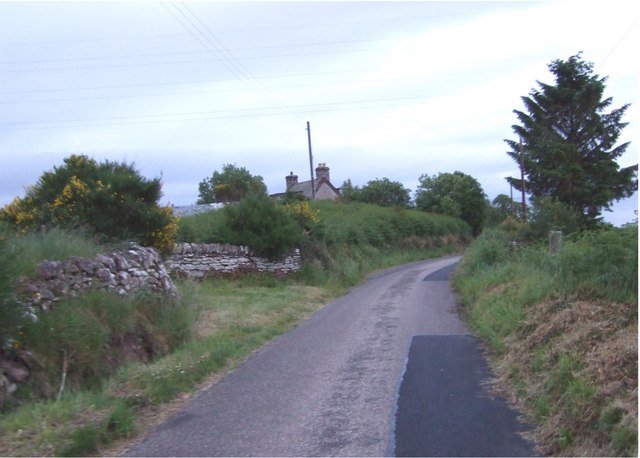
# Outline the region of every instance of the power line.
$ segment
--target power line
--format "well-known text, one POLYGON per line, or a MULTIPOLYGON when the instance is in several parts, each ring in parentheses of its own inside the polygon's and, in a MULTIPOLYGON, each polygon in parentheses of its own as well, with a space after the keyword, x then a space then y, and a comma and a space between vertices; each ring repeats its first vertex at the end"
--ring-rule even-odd
MULTIPOLYGON (((4 123, 0 123, 0 127, 16 127, 32 124, 70 124, 79 122, 94 121, 116 121, 133 120, 143 118, 151 118, 204 115, 253 111, 255 112, 260 111, 275 110, 279 107, 268 106, 266 107, 260 107, 239 109, 219 110, 212 110, 192 112, 154 114, 120 116, 96 118, 91 118, 60 120, 28 121, 23 121, 4 123)), ((441 97, 447 97, 452 94, 423 95, 402 97, 383 98, 359 100, 327 102, 311 104, 288 105, 283 107, 288 108, 322 107, 335 106, 354 104, 367 104, 385 102, 393 102, 426 99, 441 97)), ((182 121, 180 119, 174 119, 165 121, 166 122, 182 121)), ((254 116, 261 116, 266 114, 251 115, 254 116)), ((268 115, 279 114, 274 113, 268 115)))
MULTIPOLYGON (((366 20, 317 24, 303 24, 269 27, 259 27, 239 29, 219 29, 217 33, 239 33, 275 30, 301 29, 350 26, 360 24, 383 23, 410 21, 417 21, 427 19, 438 19, 450 17, 458 17, 479 15, 476 11, 469 13, 455 13, 435 15, 426 15, 366 20)), ((189 37, 190 33, 184 34, 159 34, 113 37, 104 37, 85 39, 53 40, 43 41, 19 42, 10 42, 0 43, 0 46, 23 46, 40 45, 63 44, 91 42, 110 41, 141 40, 166 38, 189 37)), ((519 11, 517 8, 512 10, 503 10, 503 12, 512 12, 519 11)))
MULTIPOLYGON (((119 85, 112 85, 92 86, 77 88, 58 88, 36 89, 13 91, 3 91, 2 94, 22 94, 48 92, 63 92, 93 90, 150 87, 190 84, 196 84, 231 81, 236 81, 238 78, 217 78, 213 79, 152 83, 146 83, 119 85)), ((378 68, 370 68, 366 69, 344 70, 287 74, 275 75, 261 75, 257 78, 264 79, 270 79, 300 77, 329 75, 359 73, 364 73, 379 70, 378 68)), ((489 62, 518 61, 540 59, 549 59, 552 57, 546 56, 527 56, 525 57, 489 60, 469 61, 464 61, 467 63, 476 63, 485 64, 489 62)), ((479 72, 441 73, 430 75, 441 77, 488 73, 499 72, 504 71, 504 69, 479 72)), ((421 69, 421 67, 414 67, 414 69, 421 69)))
MULTIPOLYGON (((23 69, 0 69, 1 73, 18 73, 71 70, 93 69, 119 67, 133 67, 159 65, 182 64, 188 63, 207 62, 211 59, 193 59, 195 60, 169 61, 163 61, 123 64, 110 64, 86 66, 64 67, 35 68, 23 69)), ((245 56, 240 59, 247 60, 268 59, 306 56, 318 54, 337 54, 380 51, 389 50, 393 48, 368 48, 366 49, 334 50, 322 50, 297 53, 264 55, 258 56, 245 56)), ((102 57, 90 58, 51 60, 50 63, 57 62, 85 61, 94 60, 107 60, 112 57, 102 57)), ((217 60, 221 61, 240 62, 236 57, 225 57, 217 60)), ((190 52, 166 54, 164 55, 197 54, 203 54, 204 52, 190 52)), ((159 56, 163 54, 151 54, 146 56, 142 55, 138 57, 150 57, 159 56)), ((37 62, 17 62, 12 64, 24 63, 31 64, 37 62)), ((122 56, 127 58, 130 56, 122 56)))
MULTIPOLYGON (((83 97, 71 97, 65 98, 0 101, 0 105, 22 104, 52 102, 66 102, 96 100, 107 100, 137 98, 187 95, 234 92, 246 90, 241 88, 236 88, 218 89, 190 91, 148 93, 144 94, 132 94, 110 95, 83 97)), ((368 79, 363 81, 338 81, 297 84, 266 86, 269 89, 283 89, 309 87, 349 85, 368 83, 377 83, 412 80, 424 80, 426 79, 487 74, 504 72, 504 68, 500 70, 490 70, 474 72, 466 72, 445 74, 406 76, 407 77, 368 79)), ((624 78, 616 81, 631 81, 635 82, 637 78, 624 78)), ((169 85, 182 84, 180 83, 164 83, 169 85)), ((209 80, 199 82, 213 82, 209 80)), ((39 92, 51 92, 43 90, 39 92)), ((119 88, 123 86, 115 86, 119 88)))
POLYGON ((638 21, 638 17, 636 15, 636 17, 629 27, 626 30, 618 41, 609 52, 603 60, 597 67, 601 67, 615 50, 622 42, 625 38, 628 33, 638 21))
MULTIPOLYGON (((99 57, 91 56, 57 59, 50 59, 2 62, 2 65, 11 65, 66 62, 99 60, 136 58, 147 57, 160 57, 173 55, 196 54, 203 54, 207 51, 175 51, 177 52, 163 53, 133 54, 125 54, 110 56, 103 56, 99 57)), ((292 44, 231 48, 231 51, 246 51, 270 49, 295 48, 314 46, 323 46, 340 44, 363 43, 398 40, 399 38, 386 37, 388 38, 382 38, 355 40, 327 41, 321 42, 296 43, 292 44)), ((250 56, 246 58, 264 58, 284 56, 292 56, 332 52, 347 52, 370 51, 383 50, 392 48, 369 48, 360 50, 326 51, 308 51, 304 53, 296 54, 282 54, 259 56, 250 56)))
MULTIPOLYGON (((205 39, 213 48, 213 50, 204 42, 182 21, 163 3, 161 4, 186 30, 190 32, 203 47, 214 57, 219 61, 235 75, 252 89, 260 91, 260 83, 256 81, 250 73, 244 69, 240 63, 236 61, 232 54, 227 49, 227 52, 231 58, 228 64, 216 54, 216 51, 222 54, 217 45, 192 21, 190 17, 186 14, 174 2, 172 5, 205 39)), ((220 44, 222 48, 226 50, 224 46, 206 27, 199 19, 187 6, 183 4, 193 17, 197 21, 203 26, 208 35, 220 44)), ((291 116, 296 117, 295 113, 291 113, 284 110, 285 113, 291 116)), ((275 101, 276 107, 279 103, 275 101)))

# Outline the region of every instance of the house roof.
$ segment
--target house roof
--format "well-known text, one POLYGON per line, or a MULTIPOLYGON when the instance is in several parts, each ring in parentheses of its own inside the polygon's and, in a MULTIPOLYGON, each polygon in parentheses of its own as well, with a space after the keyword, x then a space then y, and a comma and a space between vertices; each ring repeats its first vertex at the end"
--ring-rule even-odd
MULTIPOLYGON (((297 192, 301 193, 308 198, 312 198, 312 189, 311 180, 307 180, 299 183, 293 186, 289 190, 289 192, 297 192)), ((328 186, 338 197, 340 194, 339 189, 332 185, 326 178, 322 177, 322 178, 315 180, 314 181, 316 192, 324 185, 328 186)))
MULTIPOLYGON (((298 183, 290 188, 287 192, 301 193, 301 194, 310 199, 312 198, 311 185, 311 180, 298 183)), ((322 186, 327 186, 336 196, 340 196, 340 190, 333 185, 332 185, 330 181, 323 177, 322 178, 314 180, 314 184, 316 185, 316 195, 322 186)), ((272 197, 282 197, 287 193, 277 193, 272 195, 272 197)))

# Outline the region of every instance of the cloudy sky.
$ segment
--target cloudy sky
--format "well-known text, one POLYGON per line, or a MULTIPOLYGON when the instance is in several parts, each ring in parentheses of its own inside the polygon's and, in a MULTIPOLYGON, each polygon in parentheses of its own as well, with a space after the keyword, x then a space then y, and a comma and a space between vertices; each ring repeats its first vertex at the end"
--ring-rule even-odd
MULTIPOLYGON (((328 164, 335 186, 350 178, 355 186, 384 176, 414 191, 422 174, 461 171, 478 179, 489 198, 510 191, 504 177, 518 175, 518 168, 506 154, 505 138, 515 138, 510 126, 517 122, 513 109, 523 109, 521 100, 539 81, 554 82, 547 66, 553 59, 566 59, 582 50, 584 59, 594 63, 597 75, 609 77, 605 95, 613 97, 613 107, 631 103, 621 141, 633 141, 619 165, 637 164, 639 132, 638 79, 639 62, 638 1, 606 1, 498 2, 52 2, 0 2, 0 206, 8 203, 72 153, 132 163, 147 177, 163 176, 163 202, 178 205, 195 203, 199 182, 227 163, 235 163, 263 177, 270 193, 285 191, 285 176, 292 171, 303 180, 310 178, 306 123, 310 121, 314 161, 328 164)), ((635 218, 636 196, 617 204, 605 219, 619 225, 635 218)))

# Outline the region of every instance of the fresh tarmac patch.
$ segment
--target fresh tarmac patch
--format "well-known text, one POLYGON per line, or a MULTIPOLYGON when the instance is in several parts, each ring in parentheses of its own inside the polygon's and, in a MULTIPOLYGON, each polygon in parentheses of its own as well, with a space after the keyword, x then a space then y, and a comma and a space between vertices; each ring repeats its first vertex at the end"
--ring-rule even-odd
POLYGON ((489 385, 491 374, 486 362, 480 351, 478 341, 472 335, 419 335, 412 338, 406 370, 400 388, 396 417, 395 456, 536 456, 533 445, 521 437, 521 433, 527 428, 518 421, 516 412, 509 408, 505 400, 491 394, 489 385))
POLYGON ((456 269, 458 263, 454 263, 444 268, 438 270, 430 274, 424 278, 424 281, 449 281, 451 276, 456 269))

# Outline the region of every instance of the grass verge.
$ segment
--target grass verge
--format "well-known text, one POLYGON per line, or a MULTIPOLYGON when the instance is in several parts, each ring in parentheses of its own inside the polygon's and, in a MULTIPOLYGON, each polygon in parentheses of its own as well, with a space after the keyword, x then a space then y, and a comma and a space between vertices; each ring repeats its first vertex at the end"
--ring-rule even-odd
POLYGON ((535 426, 532 435, 543 454, 559 456, 637 456, 638 379, 637 226, 583 234, 566 241, 558 253, 552 254, 542 245, 510 250, 507 238, 498 231, 487 232, 470 246, 454 279, 454 285, 459 292, 465 314, 472 328, 486 340, 499 386, 535 426))
POLYGON ((82 456, 98 454, 115 440, 128 437, 145 429, 144 419, 157 415, 163 404, 193 390, 213 374, 227 370, 273 337, 286 331, 307 317, 333 297, 328 290, 299 284, 292 281, 276 281, 269 277, 256 276, 238 280, 211 280, 200 283, 179 283, 183 304, 193 309, 197 318, 193 322, 193 337, 172 352, 149 363, 133 362, 122 367, 99 387, 94 386, 92 390, 67 391, 60 401, 40 401, 28 404, 5 413, 0 420, 0 456, 82 456))

